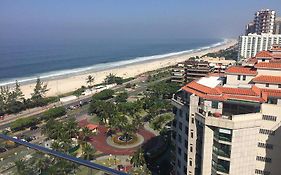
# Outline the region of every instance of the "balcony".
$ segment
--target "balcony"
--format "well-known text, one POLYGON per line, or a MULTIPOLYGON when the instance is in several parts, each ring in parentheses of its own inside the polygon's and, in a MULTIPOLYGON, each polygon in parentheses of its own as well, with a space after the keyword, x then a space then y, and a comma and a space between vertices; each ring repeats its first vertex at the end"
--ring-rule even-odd
POLYGON ((211 117, 215 118, 220 119, 232 120, 232 115, 228 113, 226 113, 223 115, 220 113, 216 112, 212 112, 209 110, 206 109, 209 108, 203 105, 200 105, 198 109, 198 112, 204 116, 207 117, 211 117))
POLYGON ((181 95, 182 94, 174 94, 172 100, 172 105, 179 109, 181 109, 185 104, 186 103, 184 99, 181 95))
POLYGON ((228 174, 229 172, 229 161, 221 160, 219 158, 218 163, 214 161, 212 161, 212 169, 218 173, 219 174, 228 174))

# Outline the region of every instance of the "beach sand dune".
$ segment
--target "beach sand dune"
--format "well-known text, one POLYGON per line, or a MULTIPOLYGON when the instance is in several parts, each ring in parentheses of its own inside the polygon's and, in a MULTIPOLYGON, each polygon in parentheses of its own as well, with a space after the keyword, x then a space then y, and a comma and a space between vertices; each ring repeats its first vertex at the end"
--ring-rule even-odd
MULTIPOLYGON (((86 86, 86 78, 89 74, 95 77, 95 84, 101 83, 108 74, 112 73, 125 78, 129 77, 133 77, 142 73, 154 70, 165 67, 171 66, 176 64, 176 63, 184 61, 191 57, 196 56, 201 56, 208 53, 215 52, 220 50, 225 49, 237 43, 237 40, 229 40, 222 45, 218 46, 208 49, 191 53, 183 54, 181 55, 168 57, 155 60, 152 60, 135 63, 118 67, 102 71, 95 72, 94 69, 92 72, 79 75, 73 75, 72 77, 68 77, 55 79, 44 80, 48 85, 49 90, 46 96, 53 96, 58 95, 72 91, 73 91, 79 88, 83 85, 86 86)), ((35 85, 34 83, 29 83, 31 84, 26 84, 21 86, 21 88, 26 97, 29 97, 32 92, 35 85)))

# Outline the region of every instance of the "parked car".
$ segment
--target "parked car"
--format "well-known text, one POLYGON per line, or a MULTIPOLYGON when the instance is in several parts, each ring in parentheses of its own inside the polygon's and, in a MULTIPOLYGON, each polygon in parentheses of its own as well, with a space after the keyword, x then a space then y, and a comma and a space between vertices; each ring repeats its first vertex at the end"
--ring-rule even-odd
POLYGON ((32 126, 31 125, 30 130, 37 130, 39 127, 35 125, 36 126, 32 126))

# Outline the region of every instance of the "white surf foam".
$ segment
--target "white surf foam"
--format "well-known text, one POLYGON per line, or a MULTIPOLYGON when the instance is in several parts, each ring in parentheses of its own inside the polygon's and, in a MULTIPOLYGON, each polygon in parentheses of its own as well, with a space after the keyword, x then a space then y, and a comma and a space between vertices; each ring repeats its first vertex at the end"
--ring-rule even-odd
POLYGON ((36 74, 31 76, 19 78, 14 78, 6 80, 0 82, 0 86, 14 84, 16 80, 21 83, 25 83, 35 81, 39 76, 41 80, 48 79, 54 79, 63 76, 68 76, 86 72, 91 71, 99 71, 126 65, 145 61, 159 59, 183 54, 196 52, 209 49, 215 47, 222 45, 228 42, 228 41, 229 40, 225 39, 221 42, 220 42, 207 46, 202 47, 195 49, 186 50, 184 51, 174 52, 163 54, 155 55, 151 56, 137 57, 133 59, 119 61, 106 63, 96 64, 92 66, 85 67, 72 69, 68 69, 55 71, 52 71, 44 73, 36 74))

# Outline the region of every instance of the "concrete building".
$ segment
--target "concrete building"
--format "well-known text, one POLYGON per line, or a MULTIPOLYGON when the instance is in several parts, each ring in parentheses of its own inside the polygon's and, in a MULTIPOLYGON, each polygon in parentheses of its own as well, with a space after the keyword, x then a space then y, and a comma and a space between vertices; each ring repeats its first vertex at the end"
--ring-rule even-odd
POLYGON ((276 12, 273 10, 265 9, 267 10, 261 10, 255 13, 254 26, 255 24, 255 33, 258 34, 266 33, 273 34, 275 21, 276 16, 276 12))
POLYGON ((274 29, 274 34, 281 34, 281 17, 276 17, 274 29))
POLYGON ((190 81, 206 76, 210 71, 209 63, 205 61, 204 61, 189 60, 182 63, 178 63, 172 70, 172 77, 171 81, 176 82, 182 83, 183 84, 190 81))
POLYGON ((267 51, 274 45, 279 44, 280 46, 281 42, 281 34, 277 35, 273 34, 260 34, 262 35, 254 34, 249 34, 246 36, 240 36, 239 38, 238 59, 240 60, 242 59, 254 57, 257 53, 264 50, 267 51))
POLYGON ((255 27, 255 23, 254 22, 250 22, 250 23, 246 25, 245 35, 252 34, 256 32, 255 27))
POLYGON ((202 57, 202 58, 195 60, 190 60, 180 63, 177 64, 172 70, 172 77, 171 81, 176 82, 183 84, 208 75, 210 73, 224 73, 227 68, 231 65, 233 65, 237 62, 234 60, 227 60, 223 57, 219 58, 207 57, 202 57))
POLYGON ((223 57, 219 57, 215 58, 211 57, 203 57, 198 60, 204 61, 209 63, 209 67, 210 67, 212 73, 224 73, 227 68, 232 65, 235 65, 236 63, 236 61, 234 60, 227 60, 223 57))
POLYGON ((269 51, 265 51, 258 53, 256 57, 250 60, 250 64, 246 66, 233 66, 228 68, 225 73, 227 77, 213 76, 205 77, 191 82, 184 86, 174 96, 172 100, 174 107, 175 119, 173 123, 173 129, 172 140, 175 146, 173 164, 174 170, 171 174, 182 175, 252 175, 256 174, 271 175, 278 175, 281 171, 280 160, 281 162, 281 63, 281 47, 275 46, 269 51))

